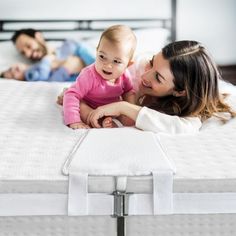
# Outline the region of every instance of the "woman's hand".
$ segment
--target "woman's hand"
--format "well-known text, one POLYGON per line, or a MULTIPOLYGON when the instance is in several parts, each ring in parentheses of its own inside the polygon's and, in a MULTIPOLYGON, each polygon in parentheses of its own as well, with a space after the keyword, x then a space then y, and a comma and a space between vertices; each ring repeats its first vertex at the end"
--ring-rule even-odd
POLYGON ((121 115, 124 115, 128 117, 134 121, 135 122, 137 118, 138 114, 142 107, 123 101, 119 102, 113 103, 99 107, 88 115, 88 119, 87 119, 92 126, 96 128, 100 128, 101 126, 99 123, 99 119, 106 116, 117 117, 121 115))
POLYGON ((123 102, 115 102, 117 103, 113 103, 98 107, 98 108, 90 112, 90 113, 88 116, 87 120, 91 125, 93 127, 97 128, 101 128, 101 125, 99 124, 99 120, 104 117, 109 116, 116 117, 120 115, 121 103, 123 102))

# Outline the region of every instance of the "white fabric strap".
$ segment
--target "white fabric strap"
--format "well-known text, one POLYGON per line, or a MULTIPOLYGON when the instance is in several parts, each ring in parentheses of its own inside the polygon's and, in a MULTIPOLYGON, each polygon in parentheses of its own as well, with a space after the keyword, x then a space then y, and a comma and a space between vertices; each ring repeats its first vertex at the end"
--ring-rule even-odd
MULTIPOLYGON (((7 194, 0 194, 0 216, 30 216, 49 215, 68 215, 68 194, 44 193, 24 193, 9 193, 7 194)), ((88 215, 113 215, 114 210, 114 196, 109 194, 90 193, 88 196, 88 215)))
POLYGON ((128 214, 129 215, 153 215, 153 195, 151 194, 131 194, 129 197, 128 214))
POLYGON ((175 193, 174 196, 174 213, 179 214, 208 214, 229 213, 236 213, 236 194, 235 192, 227 193, 221 192, 223 193, 175 193))
MULTIPOLYGON (((217 214, 236 213, 236 193, 173 193, 173 214, 217 214)), ((128 215, 153 215, 153 203, 151 194, 131 194, 129 198, 129 204, 128 215)))
POLYGON ((88 174, 86 173, 73 173, 73 172, 69 174, 69 188, 68 207, 68 215, 87 215, 88 213, 88 174))
POLYGON ((153 174, 153 213, 154 215, 167 214, 172 214, 173 212, 173 171, 169 170, 171 171, 166 170, 164 171, 161 170, 159 171, 151 173, 153 174))
POLYGON ((127 177, 125 176, 117 176, 116 179, 116 190, 122 192, 126 192, 127 182, 127 177))
MULTIPOLYGON (((48 194, 42 193, 31 194, 15 193, 10 193, 6 194, 0 194, 0 216, 7 216, 52 215, 68 215, 67 202, 68 194, 58 194, 52 193, 48 194)), ((174 207, 173 214, 217 214, 236 213, 236 193, 174 193, 173 197, 174 199, 174 207)), ((112 215, 114 212, 113 205, 114 207, 114 196, 107 194, 88 194, 88 215, 112 215)), ((128 215, 153 215, 153 203, 152 194, 131 194, 129 198, 129 202, 128 215)))

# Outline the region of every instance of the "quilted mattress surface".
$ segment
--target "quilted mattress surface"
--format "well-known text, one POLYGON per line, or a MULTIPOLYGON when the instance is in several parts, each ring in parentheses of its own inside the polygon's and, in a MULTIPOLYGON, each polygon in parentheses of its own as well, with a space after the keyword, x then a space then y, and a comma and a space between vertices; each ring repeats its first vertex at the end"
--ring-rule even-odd
MULTIPOLYGON (((50 193, 67 193, 68 185, 68 181, 67 177, 62 175, 61 168, 66 158, 78 139, 81 135, 80 131, 67 128, 63 123, 61 107, 55 103, 57 96, 67 84, 62 83, 24 82, 1 80, 0 83, 0 131, 0 193, 37 193, 41 192, 50 193)), ((236 192, 236 154, 235 150, 236 130, 236 119, 233 119, 224 125, 216 119, 212 118, 204 123, 202 128, 199 133, 191 135, 160 135, 161 143, 170 161, 174 162, 177 171, 174 177, 174 192, 236 192)), ((89 176, 89 192, 111 192, 115 190, 115 179, 111 176, 89 176)), ((138 192, 152 192, 152 186, 151 176, 128 177, 127 191, 138 192)), ((224 85, 222 90, 229 91, 232 95, 227 99, 236 109, 236 89, 232 86, 224 85)))

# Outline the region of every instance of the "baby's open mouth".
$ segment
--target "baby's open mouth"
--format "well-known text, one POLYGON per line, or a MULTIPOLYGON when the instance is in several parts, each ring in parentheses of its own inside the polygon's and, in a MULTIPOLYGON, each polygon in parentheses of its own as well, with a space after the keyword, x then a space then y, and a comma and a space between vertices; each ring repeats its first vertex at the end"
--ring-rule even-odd
POLYGON ((103 73, 107 75, 111 75, 113 73, 111 72, 110 72, 103 70, 103 73))

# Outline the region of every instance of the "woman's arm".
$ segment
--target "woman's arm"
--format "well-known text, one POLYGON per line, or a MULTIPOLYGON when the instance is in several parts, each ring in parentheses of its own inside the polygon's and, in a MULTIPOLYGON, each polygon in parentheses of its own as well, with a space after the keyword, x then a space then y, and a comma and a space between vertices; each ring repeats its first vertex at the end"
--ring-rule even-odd
POLYGON ((101 126, 98 121, 101 118, 107 116, 112 116, 117 117, 121 115, 124 115, 135 121, 136 121, 138 114, 142 107, 123 101, 119 102, 113 103, 98 107, 98 108, 90 113, 89 118, 88 118, 92 126, 97 128, 101 127, 101 126))
POLYGON ((202 125, 201 120, 197 117, 184 117, 174 116, 159 112, 152 109, 143 106, 139 113, 136 120, 136 127, 143 130, 148 131, 159 133, 177 134, 184 133, 193 133, 198 132, 202 125))
POLYGON ((146 107, 142 107, 135 105, 122 101, 123 102, 114 103, 102 106, 90 113, 89 117, 91 125, 98 128, 101 127, 97 121, 104 116, 115 116, 124 115, 130 118, 135 121, 135 126, 140 129, 147 131, 167 133, 171 134, 188 133, 194 133, 198 131, 201 127, 201 120, 197 117, 181 117, 168 115, 154 110, 146 107))

